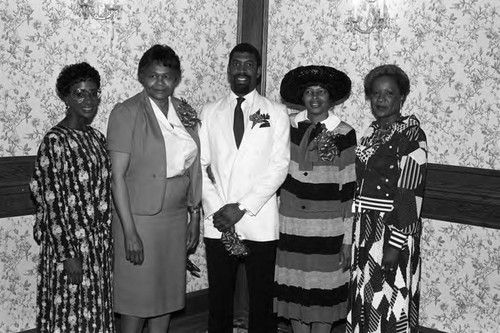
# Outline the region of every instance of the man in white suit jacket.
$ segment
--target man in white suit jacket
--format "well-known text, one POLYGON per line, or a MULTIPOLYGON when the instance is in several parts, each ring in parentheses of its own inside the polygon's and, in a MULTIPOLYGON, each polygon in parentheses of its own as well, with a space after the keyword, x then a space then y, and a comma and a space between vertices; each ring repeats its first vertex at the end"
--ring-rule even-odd
POLYGON ((285 106, 271 101, 258 94, 256 87, 261 74, 261 59, 258 50, 250 44, 243 43, 237 45, 231 52, 227 70, 231 91, 226 97, 206 105, 202 108, 200 134, 203 177, 203 190, 202 199, 205 216, 204 231, 207 259, 209 287, 209 333, 232 333, 233 313, 233 298, 236 272, 239 261, 243 259, 247 276, 249 295, 249 333, 276 332, 276 323, 272 304, 276 244, 279 220, 276 192, 286 177, 290 158, 289 120, 285 106), (233 227, 249 249, 249 255, 241 259, 230 255, 225 249, 221 241, 221 232, 233 227), (243 136, 239 145, 235 127, 235 111, 238 97, 244 97, 241 107, 243 136))

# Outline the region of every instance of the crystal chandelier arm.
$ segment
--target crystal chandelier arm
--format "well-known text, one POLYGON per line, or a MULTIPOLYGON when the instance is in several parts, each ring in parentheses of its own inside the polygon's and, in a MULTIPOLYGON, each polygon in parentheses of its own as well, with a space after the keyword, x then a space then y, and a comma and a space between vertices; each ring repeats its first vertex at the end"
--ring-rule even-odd
POLYGON ((76 14, 82 16, 85 20, 91 17, 96 20, 105 20, 112 19, 118 13, 121 8, 121 5, 116 3, 116 1, 96 0, 76 0, 76 14))
POLYGON ((383 29, 387 26, 388 17, 380 15, 380 10, 375 8, 376 7, 371 7, 365 20, 360 16, 356 17, 353 16, 349 17, 346 23, 349 31, 354 31, 358 32, 362 34, 370 34, 376 29, 379 31, 383 29), (365 21, 364 28, 362 22, 365 21))
POLYGON ((104 20, 111 19, 113 18, 115 14, 117 14, 121 7, 121 6, 117 4, 111 5, 106 3, 102 9, 99 8, 99 6, 94 6, 94 11, 93 9, 92 17, 96 20, 104 20))

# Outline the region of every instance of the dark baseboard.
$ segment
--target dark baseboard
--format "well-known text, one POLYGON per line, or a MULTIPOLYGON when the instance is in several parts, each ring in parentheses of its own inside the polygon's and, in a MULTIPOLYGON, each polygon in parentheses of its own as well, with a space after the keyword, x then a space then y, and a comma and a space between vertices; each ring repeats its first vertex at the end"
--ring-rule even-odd
MULTIPOLYGON (((201 332, 202 330, 206 330, 208 321, 208 289, 204 289, 188 293, 186 297, 186 306, 184 309, 173 314, 169 331, 169 333, 197 332, 201 332)), ((36 329, 31 329, 19 332, 20 333, 36 333, 36 329)))
POLYGON ((208 288, 189 293, 186 297, 186 306, 184 309, 173 314, 170 326, 169 333, 195 332, 204 332, 208 326, 208 288))
MULTIPOLYGON (((192 292, 187 294, 186 299, 186 308, 173 314, 171 323, 169 333, 183 333, 188 332, 192 333, 203 332, 207 329, 208 313, 208 289, 204 289, 192 292)), ((419 329, 419 333, 447 333, 445 332, 430 328, 420 327, 419 329)), ((36 329, 19 332, 20 333, 36 333, 36 329)))

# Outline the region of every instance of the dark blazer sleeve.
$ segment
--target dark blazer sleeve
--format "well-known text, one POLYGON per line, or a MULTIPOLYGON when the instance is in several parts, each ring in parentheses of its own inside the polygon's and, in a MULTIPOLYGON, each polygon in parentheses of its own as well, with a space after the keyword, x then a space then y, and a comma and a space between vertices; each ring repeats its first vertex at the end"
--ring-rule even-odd
POLYGON ((394 208, 387 217, 386 223, 391 227, 389 243, 390 245, 399 249, 403 246, 408 235, 415 235, 420 233, 421 225, 420 214, 424 189, 426 171, 427 155, 427 146, 425 133, 418 127, 412 127, 404 132, 399 144, 403 162, 394 199, 394 208))

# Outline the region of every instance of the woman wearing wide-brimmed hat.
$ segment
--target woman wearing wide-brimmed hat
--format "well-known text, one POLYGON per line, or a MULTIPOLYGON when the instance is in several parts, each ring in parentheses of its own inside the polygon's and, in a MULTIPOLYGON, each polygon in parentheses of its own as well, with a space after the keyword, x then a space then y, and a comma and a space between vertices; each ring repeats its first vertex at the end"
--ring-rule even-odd
POLYGON ((353 218, 351 208, 356 179, 354 166, 355 162, 356 135, 354 129, 334 114, 334 106, 349 98, 352 82, 345 73, 334 68, 325 66, 306 66, 294 69, 285 75, 281 83, 281 96, 286 103, 306 106, 304 110, 291 118, 291 161, 287 178, 281 188, 280 197, 280 235, 275 271, 276 294, 274 306, 278 316, 290 320, 294 332, 330 332, 333 327, 344 324, 346 319, 353 218))

